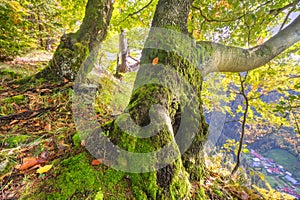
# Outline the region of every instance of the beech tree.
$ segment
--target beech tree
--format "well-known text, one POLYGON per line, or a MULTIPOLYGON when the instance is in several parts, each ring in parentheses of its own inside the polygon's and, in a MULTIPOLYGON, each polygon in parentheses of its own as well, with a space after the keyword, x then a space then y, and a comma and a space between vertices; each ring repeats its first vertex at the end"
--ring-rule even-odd
MULTIPOLYGON (((75 122, 84 136, 87 148, 94 156, 105 158, 107 164, 119 170, 125 169, 132 182, 132 191, 137 199, 190 199, 191 182, 201 180, 205 174, 205 167, 203 155, 203 148, 208 136, 208 128, 203 115, 201 95, 203 77, 212 72, 242 72, 261 67, 294 44, 300 39, 300 15, 292 23, 264 43, 249 49, 223 45, 214 42, 200 41, 193 43, 188 28, 189 15, 193 5, 194 0, 159 0, 156 8, 146 46, 142 53, 141 67, 138 72, 131 98, 124 114, 118 116, 115 120, 104 127, 105 131, 109 132, 109 139, 105 139, 100 129, 89 128, 78 119, 79 114, 89 119, 93 102, 85 99, 85 107, 90 107, 88 111, 82 111, 82 108, 75 107, 73 111, 77 117, 75 122), (115 149, 115 145, 127 152, 139 154, 146 154, 150 152, 157 152, 166 145, 168 150, 161 154, 155 153, 149 156, 132 158, 115 149), (160 48, 150 47, 154 43, 169 46, 170 50, 160 48), (149 136, 147 131, 153 131, 158 133, 149 136), (126 130, 130 130, 134 134, 128 134, 126 130), (181 123, 185 123, 186 127, 181 127, 181 123), (152 164, 143 168, 148 163, 152 164), (187 83, 191 87, 185 87, 187 83), (168 84, 163 85, 161 81, 168 84), (171 88, 178 87, 178 90, 171 88), (186 83, 180 81, 184 79, 186 83), (186 37, 191 39, 182 39, 186 37)), ((84 64, 83 76, 86 77, 96 63, 97 53, 90 56, 90 52, 95 52, 106 35, 112 12, 112 1, 106 0, 88 0, 86 14, 78 33, 64 35, 61 39, 61 43, 48 67, 45 71, 49 74, 71 80, 75 79, 80 66, 84 64), (90 62, 83 64, 88 57, 90 62)), ((84 93, 80 82, 75 88, 78 99, 84 93)), ((199 198, 205 198, 205 194, 199 194, 199 198)))

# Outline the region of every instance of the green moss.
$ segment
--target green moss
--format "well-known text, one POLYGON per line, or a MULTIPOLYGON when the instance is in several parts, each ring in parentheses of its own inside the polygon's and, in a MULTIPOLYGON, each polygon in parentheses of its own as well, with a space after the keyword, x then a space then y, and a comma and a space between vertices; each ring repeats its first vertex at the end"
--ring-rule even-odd
POLYGON ((76 146, 74 147, 79 147, 81 144, 81 139, 78 133, 77 133, 75 134, 74 134, 72 138, 73 142, 73 144, 76 146))
POLYGON ((137 186, 133 186, 132 189, 133 192, 136 199, 139 200, 143 200, 148 199, 146 194, 143 190, 139 189, 141 188, 137 186))
POLYGON ((109 190, 113 189, 113 188, 117 183, 121 181, 124 176, 124 172, 120 171, 110 168, 111 169, 108 169, 105 173, 104 177, 105 185, 108 189, 109 190))
POLYGON ((166 191, 170 194, 166 194, 166 196, 162 198, 173 199, 182 199, 189 198, 190 190, 191 188, 190 183, 188 179, 188 175, 187 172, 185 172, 184 168, 180 159, 178 159, 172 164, 173 166, 174 171, 175 170, 173 174, 174 174, 172 178, 171 182, 168 188, 169 191, 166 191))
POLYGON ((20 77, 21 75, 13 71, 8 70, 4 70, 2 71, 1 69, 0 74, 1 79, 6 80, 13 80, 20 77))
MULTIPOLYGON (((73 57, 76 58, 76 62, 71 66, 71 69, 76 73, 83 62, 86 60, 90 53, 88 46, 88 44, 78 42, 73 45, 74 52, 72 53, 76 56, 73 57)), ((94 67, 94 63, 89 64, 91 65, 85 66, 84 71, 86 74, 90 72, 93 68, 94 67)))
POLYGON ((178 32, 178 33, 182 32, 182 28, 180 26, 172 24, 173 25, 166 25, 161 28, 164 28, 170 30, 172 30, 178 32))
POLYGON ((100 189, 97 193, 94 199, 95 200, 103 200, 104 195, 103 194, 102 190, 100 189))
POLYGON ((220 190, 216 189, 214 189, 213 192, 220 197, 224 196, 223 195, 223 194, 220 190))
POLYGON ((0 177, 12 171, 17 163, 16 162, 9 159, 8 160, 8 156, 4 156, 6 154, 2 155, 4 154, 0 155, 3 158, 1 158, 0 163, 0 177), (6 159, 5 160, 1 159, 4 158, 6 157, 6 159))
POLYGON ((10 97, 3 100, 2 102, 5 103, 15 103, 19 104, 23 102, 21 101, 23 101, 27 98, 23 95, 19 95, 11 97, 10 97))
POLYGON ((35 82, 37 84, 42 84, 46 82, 46 79, 42 78, 38 78, 40 79, 36 79, 35 82))
MULTIPOLYGON (((136 143, 136 138, 131 136, 129 136, 125 133, 124 133, 120 130, 119 130, 117 125, 119 121, 125 120, 126 123, 126 116, 119 116, 117 120, 116 121, 115 126, 115 130, 118 130, 120 132, 119 136, 121 140, 121 144, 120 142, 121 148, 128 150, 126 151, 134 152, 135 147, 136 143)), ((127 127, 129 128, 131 127, 127 127)), ((128 130, 130 129, 126 129, 128 130)))
POLYGON ((102 171, 97 171, 89 164, 89 160, 86 153, 82 153, 75 156, 62 161, 59 166, 55 166, 56 178, 50 179, 43 184, 40 189, 42 191, 38 191, 36 195, 27 199, 87 199, 95 196, 101 185, 99 177, 103 176, 102 171), (48 191, 43 191, 44 187, 48 187, 48 191))
POLYGON ((206 200, 207 198, 205 191, 206 190, 202 187, 201 187, 197 190, 195 199, 200 200, 206 200))
POLYGON ((156 199, 157 195, 158 191, 159 193, 159 188, 156 181, 157 180, 156 173, 157 172, 148 172, 150 173, 136 174, 130 174, 131 179, 132 183, 132 191, 134 195, 138 200, 151 199, 156 199))
POLYGON ((124 172, 112 169, 108 169, 105 173, 102 165, 94 167, 91 164, 91 159, 87 152, 83 152, 60 162, 58 158, 50 163, 54 166, 52 172, 55 174, 52 174, 53 178, 49 179, 42 183, 32 196, 24 196, 20 199, 40 200, 38 199, 56 199, 60 200, 69 199, 93 199, 97 200, 106 199, 126 199, 127 197, 132 198, 128 191, 130 184, 124 177, 124 172))
POLYGON ((19 145, 23 143, 26 143, 30 137, 31 136, 25 135, 17 135, 15 136, 11 136, 3 140, 3 144, 7 144, 9 148, 17 147, 19 145))

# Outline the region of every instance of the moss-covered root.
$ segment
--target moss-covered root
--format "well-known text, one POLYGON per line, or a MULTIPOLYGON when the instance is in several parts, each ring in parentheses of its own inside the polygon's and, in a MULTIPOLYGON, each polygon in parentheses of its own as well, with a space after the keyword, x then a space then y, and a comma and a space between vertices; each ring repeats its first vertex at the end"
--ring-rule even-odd
POLYGON ((132 183, 132 191, 135 198, 139 200, 152 199, 164 199, 168 200, 170 199, 174 200, 181 199, 190 199, 190 192, 191 186, 188 177, 189 175, 187 174, 182 166, 181 160, 177 160, 172 164, 157 171, 158 172, 153 172, 137 174, 130 174, 131 179, 132 183))

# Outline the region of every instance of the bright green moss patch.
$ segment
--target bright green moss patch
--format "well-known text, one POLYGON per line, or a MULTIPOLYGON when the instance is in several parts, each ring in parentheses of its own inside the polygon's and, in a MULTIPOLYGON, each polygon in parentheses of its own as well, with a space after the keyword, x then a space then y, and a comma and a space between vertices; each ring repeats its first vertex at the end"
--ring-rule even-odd
POLYGON ((12 114, 16 114, 16 104, 19 105, 23 105, 23 104, 28 102, 28 98, 23 95, 15 95, 17 96, 8 97, 2 100, 0 100, 0 115, 4 115, 3 116, 12 114))
POLYGON ((156 199, 157 191, 158 193, 159 188, 156 181, 157 180, 156 173, 157 172, 148 172, 150 173, 136 174, 131 174, 130 176, 132 180, 132 190, 134 194, 135 197, 140 200, 147 199, 147 198, 156 199))
POLYGON ((76 146, 74 147, 79 147, 81 143, 81 139, 78 133, 77 133, 75 134, 74 134, 72 138, 73 142, 73 144, 76 146))
POLYGON ((4 139, 3 142, 1 142, 3 146, 9 147, 10 148, 17 147, 17 146, 22 144, 28 142, 28 141, 31 137, 27 135, 13 135, 9 137, 4 139))
POLYGON ((53 163, 53 178, 49 179, 44 182, 42 182, 39 188, 35 193, 35 195, 23 197, 23 199, 56 199, 60 200, 69 199, 124 199, 131 196, 130 185, 130 181, 124 177, 124 173, 113 169, 109 169, 105 172, 103 164, 95 167, 90 164, 92 159, 86 151, 73 157, 68 158, 60 162, 56 159, 53 163))
POLYGON ((1 79, 4 79, 10 81, 15 79, 21 77, 21 75, 13 71, 7 70, 2 70, 4 71, 0 71, 0 75, 1 79))
POLYGON ((97 193, 94 199, 95 200, 103 200, 103 196, 104 197, 102 190, 101 192, 101 188, 97 193))
POLYGON ((105 185, 109 191, 110 190, 113 189, 114 186, 123 179, 124 175, 124 172, 115 170, 111 168, 109 169, 105 172, 104 180, 103 180, 105 183, 105 185))
POLYGON ((46 194, 46 192, 40 194, 39 199, 69 199, 75 196, 79 199, 86 199, 96 195, 100 187, 100 179, 98 178, 102 176, 102 171, 98 171, 94 170, 92 166, 89 164, 89 160, 84 152, 78 155, 67 159, 60 162, 60 166, 56 168, 57 177, 48 182, 44 183, 46 186, 51 187, 50 192, 46 194))
MULTIPOLYGON (((181 198, 179 199, 184 199, 189 192, 191 188, 190 189, 190 184, 188 178, 187 180, 188 174, 185 174, 185 176, 182 174, 187 172, 181 171, 181 170, 177 173, 182 176, 181 177, 177 176, 174 177, 170 185, 170 194, 172 198, 172 199, 181 198)), ((182 164, 177 162, 179 162, 179 161, 174 162, 178 165, 178 167, 182 164)))
POLYGON ((25 100, 25 96, 23 95, 18 95, 16 96, 10 97, 3 100, 2 102, 5 103, 13 103, 13 102, 18 104, 23 103, 21 102, 25 100))

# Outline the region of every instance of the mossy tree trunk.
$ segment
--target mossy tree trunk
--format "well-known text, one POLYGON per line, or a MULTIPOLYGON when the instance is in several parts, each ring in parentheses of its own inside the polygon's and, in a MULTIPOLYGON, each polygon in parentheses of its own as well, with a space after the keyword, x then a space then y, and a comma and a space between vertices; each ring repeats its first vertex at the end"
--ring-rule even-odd
POLYGON ((104 40, 106 36, 112 13, 113 8, 111 0, 88 0, 86 7, 85 16, 79 30, 75 33, 64 34, 61 38, 60 44, 55 52, 53 57, 46 68, 39 74, 42 77, 46 77, 52 79, 61 79, 65 78, 69 80, 74 80, 79 69, 89 55, 93 55, 92 63, 84 69, 88 72, 93 68, 97 58, 99 50, 100 42, 104 40))
MULTIPOLYGON (((137 126, 144 127, 155 124, 155 120, 159 125, 154 128, 158 133, 150 137, 138 138, 129 134, 123 129, 132 130, 132 124, 122 122, 122 117, 117 118, 112 125, 110 138, 112 142, 121 148, 127 151, 137 153, 147 153, 159 150, 168 144, 171 144, 170 151, 166 151, 163 155, 156 155, 148 157, 136 159, 125 158, 119 155, 115 155, 117 161, 116 165, 124 165, 123 167, 127 169, 132 169, 136 167, 134 173, 128 174, 131 178, 133 192, 137 199, 187 199, 191 198, 190 191, 192 181, 199 180, 203 177, 204 166, 204 162, 202 154, 202 147, 206 140, 207 128, 202 112, 202 107, 200 95, 202 78, 201 73, 195 66, 184 58, 171 51, 167 51, 154 48, 143 49, 141 61, 141 67, 138 73, 131 99, 126 111, 137 126), (180 79, 185 79, 194 91, 192 96, 185 96, 185 98, 195 98, 198 103, 196 108, 191 108, 192 102, 187 102, 184 106, 179 102, 182 97, 182 91, 177 93, 162 85, 161 86, 159 81, 165 81, 170 87, 180 85, 180 79), (174 138, 179 130, 183 111, 190 114, 185 121, 189 125, 181 130, 183 133, 180 138, 174 138), (177 143, 184 143, 185 139, 193 137, 193 141, 183 155, 180 155, 181 147, 177 143), (143 173, 135 173, 145 171, 137 167, 150 162, 155 163, 152 167, 159 169, 143 173), (162 156, 165 161, 164 166, 159 168, 159 160, 162 156), (157 65, 150 64, 156 57, 159 61, 157 65), (172 160, 174 153, 178 155, 176 159, 172 160), (193 135, 188 131, 197 130, 193 135), (162 78, 156 83, 158 75, 162 78), (121 123, 123 127, 117 126, 121 123), (142 84, 147 82, 150 84, 142 84)), ((193 0, 159 0, 151 27, 156 27, 171 30, 188 35, 187 24, 189 11, 193 0)), ((150 41, 152 36, 159 42, 167 42, 157 40, 157 34, 150 31, 148 41, 150 41)), ((178 42, 174 38, 170 37, 169 44, 178 42)), ((162 40, 169 40, 163 36, 162 40)), ((181 45, 179 41, 177 45, 181 45)))

